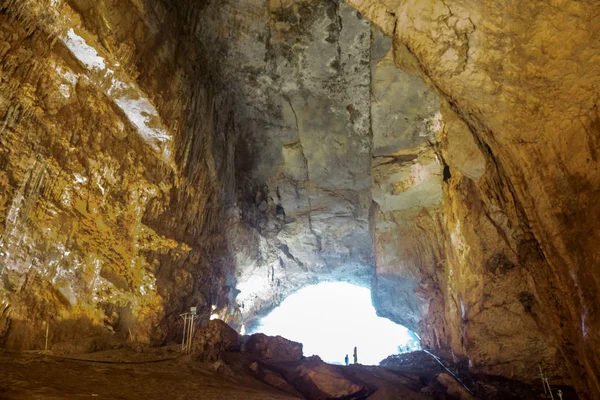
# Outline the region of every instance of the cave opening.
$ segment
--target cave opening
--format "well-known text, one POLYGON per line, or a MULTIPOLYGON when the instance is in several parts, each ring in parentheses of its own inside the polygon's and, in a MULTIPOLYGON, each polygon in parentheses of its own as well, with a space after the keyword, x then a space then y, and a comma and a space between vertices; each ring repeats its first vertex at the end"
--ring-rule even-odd
POLYGON ((376 365, 390 355, 419 350, 421 345, 416 334, 405 327, 395 323, 388 319, 377 316, 376 311, 372 303, 370 289, 344 282, 324 282, 314 285, 306 286, 284 299, 280 305, 260 320, 256 327, 249 333, 263 333, 269 335, 278 335, 303 344, 305 355, 317 355, 326 362, 334 364, 343 364, 345 355, 348 354, 351 364, 355 345, 358 349, 358 362, 367 365, 376 365))

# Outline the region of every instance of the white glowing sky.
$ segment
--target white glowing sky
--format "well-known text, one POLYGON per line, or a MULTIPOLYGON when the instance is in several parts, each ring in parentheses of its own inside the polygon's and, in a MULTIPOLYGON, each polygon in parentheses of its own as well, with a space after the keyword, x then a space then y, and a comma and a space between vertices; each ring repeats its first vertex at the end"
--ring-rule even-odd
POLYGON ((354 345, 358 347, 358 363, 375 365, 391 354, 398 354, 398 346, 415 345, 408 329, 387 319, 378 317, 372 303, 369 289, 341 282, 326 282, 304 288, 286 298, 281 305, 260 321, 261 325, 254 331, 272 335, 280 335, 291 340, 303 343, 305 357, 316 353, 326 362, 344 363, 344 355, 348 354, 351 362, 354 345))

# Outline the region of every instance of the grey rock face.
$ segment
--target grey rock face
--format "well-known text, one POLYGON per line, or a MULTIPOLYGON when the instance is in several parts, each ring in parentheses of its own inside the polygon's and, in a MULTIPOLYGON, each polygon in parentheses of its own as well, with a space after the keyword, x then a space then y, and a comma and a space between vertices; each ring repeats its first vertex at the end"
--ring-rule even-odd
POLYGON ((252 329, 257 317, 269 311, 288 295, 305 285, 328 280, 343 280, 362 285, 383 288, 385 279, 374 279, 380 272, 391 279, 409 282, 398 289, 404 294, 385 306, 377 302, 387 294, 374 296, 375 303, 384 315, 415 327, 428 306, 413 293, 419 279, 415 267, 402 265, 403 257, 394 241, 374 252, 379 237, 381 242, 393 238, 403 217, 423 208, 434 207, 441 201, 441 169, 431 147, 440 128, 439 100, 419 76, 398 70, 392 61, 391 42, 358 13, 342 1, 252 2, 232 1, 224 8, 214 2, 206 10, 206 22, 197 35, 202 42, 223 43, 222 75, 236 93, 237 105, 236 183, 238 204, 228 236, 229 248, 234 257, 239 321, 252 329), (223 32, 222 26, 228 26, 232 31, 223 32), (411 317, 402 316, 408 311, 411 317))
MULTIPOLYGON (((237 226, 229 231, 229 241, 236 265, 237 300, 246 320, 271 308, 283 298, 304 285, 322 280, 345 279, 364 285, 370 285, 373 271, 372 239, 369 228, 371 140, 370 115, 370 53, 371 25, 344 2, 324 1, 289 5, 284 2, 272 6, 256 3, 256 8, 240 7, 237 14, 214 10, 221 24, 234 25, 232 19, 252 20, 238 13, 257 13, 251 26, 243 26, 232 41, 230 37, 222 71, 238 94, 238 119, 242 120, 236 151, 238 202, 237 226)), ((207 26, 202 33, 203 40, 216 31, 207 26)))

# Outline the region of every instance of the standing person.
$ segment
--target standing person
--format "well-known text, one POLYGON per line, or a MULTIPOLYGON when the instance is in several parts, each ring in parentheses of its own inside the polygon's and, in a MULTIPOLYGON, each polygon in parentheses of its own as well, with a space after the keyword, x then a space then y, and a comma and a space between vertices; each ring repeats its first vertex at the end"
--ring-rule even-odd
POLYGON ((354 364, 357 364, 358 362, 357 351, 357 347, 354 347, 354 352, 353 356, 354 360, 354 364))
POLYGON ((345 356, 345 365, 348 366, 349 364, 349 357, 347 353, 345 356))

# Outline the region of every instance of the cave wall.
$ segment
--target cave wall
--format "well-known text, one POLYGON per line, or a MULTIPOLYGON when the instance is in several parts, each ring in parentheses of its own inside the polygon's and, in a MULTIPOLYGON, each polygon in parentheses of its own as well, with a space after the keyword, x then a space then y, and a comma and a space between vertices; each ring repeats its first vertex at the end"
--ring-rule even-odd
POLYGON ((391 40, 344 2, 311 0, 295 2, 233 1, 208 3, 203 12, 199 41, 225 48, 219 70, 238 100, 236 110, 239 132, 236 150, 237 221, 228 230, 228 243, 235 267, 235 304, 219 306, 215 314, 237 327, 252 329, 260 317, 276 306, 287 296, 305 285, 330 280, 343 280, 373 288, 374 304, 380 314, 417 330, 432 301, 427 288, 437 283, 424 280, 422 275, 431 276, 442 259, 443 241, 441 235, 442 187, 442 169, 435 144, 442 132, 439 96, 427 86, 417 71, 400 71, 394 64, 391 40), (424 245, 433 251, 415 263, 414 259, 424 245))
POLYGON ((217 314, 237 326, 242 323, 250 330, 257 318, 269 311, 288 295, 306 285, 323 280, 346 280, 369 286, 373 275, 372 242, 369 224, 371 143, 370 122, 370 54, 371 24, 345 3, 336 1, 267 2, 263 1, 210 1, 203 13, 203 28, 198 33, 200 42, 221 43, 226 50, 221 61, 220 71, 237 100, 236 111, 239 133, 236 149, 237 220, 228 230, 228 242, 236 270, 236 305, 217 310, 217 314))
POLYGON ((525 375, 535 361, 543 361, 552 369, 552 352, 566 365, 575 385, 593 398, 600 396, 598 381, 598 312, 597 305, 598 259, 596 222, 600 207, 592 200, 597 192, 599 181, 597 156, 598 118, 597 106, 598 80, 598 3, 591 1, 572 2, 430 1, 352 0, 348 1, 393 38, 399 67, 408 52, 430 86, 436 90, 444 104, 444 116, 457 130, 448 129, 442 152, 451 176, 444 188, 444 213, 446 237, 445 308, 441 325, 431 325, 430 332, 457 352, 471 356, 472 363, 495 373, 525 375), (485 173, 469 164, 452 136, 471 137, 477 146, 467 151, 479 153, 485 164, 485 173))
POLYGON ((372 50, 371 87, 371 123, 373 154, 371 165, 371 190, 373 205, 370 223, 374 240, 374 261, 376 272, 372 285, 372 299, 379 315, 387 317, 415 331, 419 331, 419 323, 429 311, 433 297, 429 295, 429 287, 435 280, 428 282, 423 278, 434 275, 442 259, 444 244, 441 227, 442 187, 443 170, 436 154, 436 145, 442 133, 442 125, 439 96, 428 87, 420 76, 409 68, 402 70, 395 66, 391 39, 374 27, 375 39, 372 50))
POLYGON ((77 337, 98 335, 109 331, 125 336, 131 333, 136 340, 155 343, 178 337, 179 312, 195 304, 207 318, 212 304, 227 293, 227 256, 222 229, 227 187, 232 185, 233 134, 232 100, 217 88, 218 82, 210 79, 211 58, 201 53, 193 41, 194 17, 182 6, 178 11, 160 1, 26 1, 0 1, 0 136, 1 144, 0 247, 0 340, 5 347, 31 349, 43 347, 46 320, 50 323, 50 344, 77 337), (201 69, 187 60, 205 63, 201 69))

